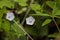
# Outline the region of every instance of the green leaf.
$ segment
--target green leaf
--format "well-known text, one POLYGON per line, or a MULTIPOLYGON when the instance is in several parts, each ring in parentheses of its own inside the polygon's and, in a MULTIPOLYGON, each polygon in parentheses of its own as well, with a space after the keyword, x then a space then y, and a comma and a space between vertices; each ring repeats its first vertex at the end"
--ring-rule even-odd
POLYGON ((58 7, 56 8, 60 10, 60 2, 57 2, 56 6, 58 7))
POLYGON ((40 13, 42 14, 31 14, 29 15, 36 16, 51 16, 48 14, 44 14, 40 13))
POLYGON ((55 2, 53 1, 47 1, 46 3, 49 7, 54 8, 55 2))
POLYGON ((60 19, 60 16, 53 16, 55 17, 59 19, 60 19))
POLYGON ((13 0, 17 2, 18 2, 20 6, 27 6, 27 0, 13 0))
POLYGON ((41 6, 38 4, 31 4, 31 9, 35 11, 37 11, 41 10, 41 6))
POLYGON ((55 14, 53 15, 60 15, 60 10, 57 10, 55 14))
POLYGON ((1 10, 0 8, 0 26, 1 28, 2 20, 3 14, 7 12, 6 8, 2 8, 1 10))
POLYGON ((53 20, 50 19, 46 19, 42 24, 42 26, 44 26, 48 24, 53 20))
POLYGON ((11 31, 10 30, 10 25, 9 21, 8 21, 4 19, 3 18, 2 28, 7 32, 11 31))
POLYGON ((0 9, 0 26, 1 28, 2 21, 3 13, 6 13, 6 11, 3 7, 3 9, 0 9))
POLYGON ((52 17, 55 17, 59 18, 60 12, 60 10, 57 9, 52 11, 54 11, 54 13, 52 13, 52 17))
POLYGON ((59 37, 60 37, 60 33, 56 33, 48 35, 48 37, 56 37, 54 38, 59 37))
POLYGON ((0 13, 0 26, 1 28, 2 20, 3 13, 0 13))
POLYGON ((15 23, 12 25, 12 29, 16 32, 18 36, 24 36, 25 34, 15 23))
POLYGON ((5 6, 10 8, 14 8, 14 4, 9 0, 1 0, 0 3, 0 8, 6 7, 5 6))
POLYGON ((27 7, 23 8, 17 12, 19 13, 17 14, 20 14, 26 11, 28 9, 26 8, 27 7))
POLYGON ((18 14, 21 14, 25 11, 20 10, 19 9, 18 14))

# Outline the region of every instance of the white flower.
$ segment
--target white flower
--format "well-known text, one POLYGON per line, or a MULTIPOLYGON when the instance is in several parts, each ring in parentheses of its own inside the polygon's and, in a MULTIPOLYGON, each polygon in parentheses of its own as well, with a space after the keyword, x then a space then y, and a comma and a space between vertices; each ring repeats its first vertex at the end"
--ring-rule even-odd
POLYGON ((26 19, 26 24, 29 25, 33 25, 35 21, 35 19, 31 16, 27 18, 26 19))
POLYGON ((13 12, 7 12, 6 19, 10 21, 12 21, 15 17, 13 12))

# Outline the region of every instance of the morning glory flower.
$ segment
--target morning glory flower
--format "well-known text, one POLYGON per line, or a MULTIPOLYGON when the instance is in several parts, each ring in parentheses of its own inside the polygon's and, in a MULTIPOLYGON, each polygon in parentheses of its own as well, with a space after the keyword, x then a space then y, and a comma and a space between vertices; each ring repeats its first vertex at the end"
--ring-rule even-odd
POLYGON ((33 25, 35 21, 35 19, 31 16, 30 16, 26 18, 26 24, 29 25, 33 25))
POLYGON ((15 17, 13 12, 7 12, 6 19, 10 21, 12 21, 15 17))

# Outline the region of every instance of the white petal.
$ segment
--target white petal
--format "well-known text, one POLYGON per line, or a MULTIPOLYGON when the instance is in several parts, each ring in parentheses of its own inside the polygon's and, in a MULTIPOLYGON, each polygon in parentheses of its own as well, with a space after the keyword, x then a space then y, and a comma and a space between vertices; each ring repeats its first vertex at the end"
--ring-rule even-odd
POLYGON ((15 18, 14 13, 10 12, 8 12, 6 16, 6 19, 10 21, 11 21, 15 18))
POLYGON ((31 16, 27 18, 26 19, 26 24, 29 25, 33 25, 35 21, 35 19, 31 16))

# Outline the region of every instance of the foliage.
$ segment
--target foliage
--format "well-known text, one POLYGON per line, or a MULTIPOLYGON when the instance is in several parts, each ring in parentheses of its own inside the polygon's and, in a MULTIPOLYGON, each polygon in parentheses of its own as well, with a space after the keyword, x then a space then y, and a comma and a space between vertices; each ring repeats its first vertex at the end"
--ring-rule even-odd
MULTIPOLYGON (((11 36, 10 40, 15 40, 15 37, 16 37, 16 40, 18 39, 18 40, 21 39, 21 40, 26 40, 26 37, 25 36, 26 36, 26 33, 25 34, 23 30, 22 31, 20 27, 18 27, 18 25, 15 24, 13 21, 8 21, 8 20, 7 21, 5 17, 6 17, 6 13, 7 13, 7 11, 12 11, 13 12, 13 11, 17 13, 14 13, 15 14, 15 19, 13 19, 17 21, 18 24, 21 26, 22 25, 22 26, 25 26, 23 27, 35 39, 35 36, 37 38, 37 37, 43 37, 48 35, 48 27, 49 27, 49 23, 51 23, 53 20, 55 24, 55 26, 59 27, 58 24, 60 24, 60 23, 58 23, 55 21, 55 18, 60 19, 60 8, 59 7, 60 7, 60 1, 58 0, 58 1, 55 1, 55 0, 54 1, 49 1, 49 0, 48 1, 45 1, 44 0, 42 1, 43 2, 43 4, 40 3, 38 2, 39 0, 38 1, 33 0, 33 2, 32 3, 30 3, 32 0, 0 0, 0 29, 3 30, 6 32, 7 36, 9 36, 10 37, 11 36), (25 24, 23 23, 24 25, 23 25, 22 24, 20 25, 20 21, 23 22, 21 20, 23 20, 24 18, 27 19, 24 17, 24 15, 27 15, 26 18, 27 16, 33 16, 35 18, 35 24, 31 26, 30 25, 28 25, 25 23, 25 24), (21 9, 26 8, 25 12, 24 10, 21 9), (49 10, 49 9, 52 9, 52 10, 49 10), (28 10, 31 10, 28 12, 28 10), (18 6, 16 7, 16 5, 18 6), (45 7, 47 7, 46 9, 45 7), (28 13, 28 15, 27 14, 28 13), (48 8, 49 7, 49 8, 48 8), (18 9, 17 9, 18 8, 18 9), (11 9, 11 10, 10 10, 11 9), (16 9, 16 10, 15 9, 16 9), (45 11, 46 10, 46 11, 45 11), (21 17, 22 16, 22 17, 21 17), (23 18, 22 18, 23 17, 23 18), (12 33, 12 34, 11 34, 12 33), (23 39, 24 38, 24 39, 23 39)), ((8 37, 6 37, 6 39, 5 40, 8 40, 8 37)), ((24 22, 26 22, 24 21, 24 22)), ((59 31, 59 30, 58 30, 59 31)))

